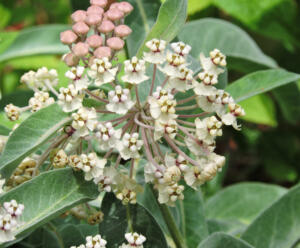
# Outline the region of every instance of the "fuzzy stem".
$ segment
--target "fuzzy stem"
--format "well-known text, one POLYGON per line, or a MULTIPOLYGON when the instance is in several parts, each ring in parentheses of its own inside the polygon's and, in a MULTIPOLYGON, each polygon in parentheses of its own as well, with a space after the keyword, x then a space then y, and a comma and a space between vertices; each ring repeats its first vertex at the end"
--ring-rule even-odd
POLYGON ((58 95, 58 93, 52 86, 48 81, 49 80, 45 80, 45 84, 52 93, 58 98, 59 93, 58 95))
POLYGON ((153 92, 154 85, 156 74, 157 66, 155 63, 153 66, 153 74, 151 86, 149 94, 149 96, 151 96, 153 92))
POLYGON ((119 165, 121 160, 121 156, 119 154, 118 156, 115 164, 115 168, 118 168, 119 165))
POLYGON ((185 121, 178 119, 176 119, 177 122, 185 125, 195 127, 196 125, 195 124, 191 122, 185 121))
POLYGON ((195 109, 200 107, 196 104, 193 105, 187 106, 177 107, 175 108, 177 112, 178 111, 189 110, 195 109))
POLYGON ((133 233, 133 228, 132 223, 130 211, 130 204, 127 204, 126 207, 126 215, 128 223, 128 227, 131 233, 132 231, 133 233))
POLYGON ((129 113, 131 114, 127 114, 121 117, 106 121, 103 123, 112 122, 119 121, 125 119, 127 119, 135 113, 129 113))
POLYGON ((129 177, 132 178, 133 178, 134 167, 135 163, 134 164, 134 159, 132 158, 131 160, 130 173, 129 177))
POLYGON ((163 82, 161 86, 163 88, 165 86, 169 79, 169 76, 167 76, 163 82))
POLYGON ((203 112, 203 113, 196 114, 186 115, 178 115, 179 118, 190 118, 201 117, 206 115, 210 113, 207 112, 203 112))
POLYGON ((105 103, 109 103, 109 101, 98 96, 94 94, 90 91, 86 89, 85 92, 89 95, 98 100, 105 103))
POLYGON ((138 87, 139 86, 135 85, 135 89, 137 104, 139 109, 141 109, 141 105, 138 91, 138 87))
POLYGON ((96 112, 99 113, 113 114, 115 113, 107 110, 97 109, 96 108, 96 112))
POLYGON ((106 159, 112 154, 113 150, 113 148, 112 148, 108 151, 107 152, 104 156, 103 158, 106 159))
POLYGON ((137 113, 134 118, 135 123, 140 126, 144 128, 154 130, 154 127, 149 125, 147 125, 143 123, 138 120, 138 115, 141 113, 137 113))
POLYGON ((198 97, 197 95, 193 95, 193 96, 180 100, 177 102, 178 105, 186 103, 193 100, 198 97))

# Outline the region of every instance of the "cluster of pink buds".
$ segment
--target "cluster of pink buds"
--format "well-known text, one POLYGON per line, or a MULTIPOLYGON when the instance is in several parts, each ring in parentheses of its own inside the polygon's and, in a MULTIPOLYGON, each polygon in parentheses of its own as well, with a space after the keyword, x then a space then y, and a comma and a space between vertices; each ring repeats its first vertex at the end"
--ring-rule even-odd
POLYGON ((124 25, 124 18, 134 9, 130 3, 126 2, 113 3, 108 8, 107 4, 107 0, 90 0, 91 5, 86 11, 80 10, 75 11, 71 16, 73 23, 72 30, 68 30, 61 33, 60 38, 62 43, 68 45, 70 49, 70 53, 66 54, 63 59, 68 66, 74 66, 78 65, 80 60, 86 65, 93 61, 94 58, 102 58, 104 57, 113 58, 115 53, 123 48, 125 44, 124 39, 133 31, 126 25, 124 25))

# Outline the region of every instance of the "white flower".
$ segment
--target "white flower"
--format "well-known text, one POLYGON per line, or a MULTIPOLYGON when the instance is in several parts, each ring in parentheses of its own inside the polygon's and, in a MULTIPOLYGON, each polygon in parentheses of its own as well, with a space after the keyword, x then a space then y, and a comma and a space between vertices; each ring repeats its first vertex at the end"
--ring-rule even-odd
POLYGON ((15 201, 17 200, 12 200, 9 202, 4 202, 3 206, 7 213, 11 215, 11 216, 16 218, 22 215, 24 209, 24 205, 23 204, 19 204, 15 201))
POLYGON ((5 215, 0 215, 0 243, 2 243, 14 240, 15 239, 14 232, 13 232, 17 226, 18 224, 16 219, 14 218, 9 214, 3 214, 5 215))
POLYGON ((81 154, 80 157, 82 165, 82 169, 85 173, 85 180, 87 180, 88 181, 101 176, 102 174, 103 176, 103 170, 107 161, 106 159, 99 159, 96 154, 97 153, 91 153, 87 154, 81 154))
POLYGON ((144 81, 148 79, 149 77, 145 75, 145 70, 146 70, 145 66, 145 62, 144 60, 140 60, 136 57, 132 57, 132 59, 131 60, 127 60, 124 62, 125 68, 125 75, 121 77, 123 81, 126 82, 133 84, 139 84, 144 81))
POLYGON ((154 138, 155 140, 159 140, 164 134, 168 134, 170 137, 170 138, 174 139, 177 133, 178 126, 177 128, 177 122, 173 119, 169 119, 165 122, 159 119, 155 121, 154 138))
POLYGON ((185 183, 186 181, 187 185, 195 189, 196 189, 196 187, 205 183, 205 178, 201 176, 202 171, 202 167, 200 165, 198 166, 193 166, 188 168, 184 175, 185 183))
POLYGON ((210 57, 213 63, 217 65, 219 65, 223 67, 225 67, 227 65, 226 60, 226 56, 219 51, 221 50, 215 49, 214 50, 210 52, 210 57))
POLYGON ((31 70, 32 71, 30 71, 26 73, 22 76, 20 81, 22 82, 20 83, 25 83, 27 86, 28 87, 32 89, 37 89, 42 87, 42 85, 37 85, 36 78, 36 72, 35 72, 31 70))
POLYGON ((180 74, 179 67, 184 64, 186 62, 183 56, 180 56, 179 54, 168 52, 166 56, 167 63, 166 64, 163 68, 159 67, 160 70, 168 76, 176 77, 180 76, 180 74))
POLYGON ((164 182, 168 184, 170 184, 177 183, 181 178, 181 170, 177 167, 175 163, 172 165, 173 164, 168 164, 166 170, 164 172, 164 182))
POLYGON ((101 235, 97 234, 99 235, 93 236, 95 237, 90 236, 86 237, 86 243, 85 247, 88 248, 105 248, 107 243, 107 241, 101 238, 101 235))
POLYGON ((103 171, 103 175, 98 176, 100 177, 95 177, 94 179, 94 183, 98 185, 98 189, 101 193, 101 191, 110 192, 112 191, 112 187, 117 184, 117 182, 116 178, 118 175, 118 174, 117 170, 113 167, 105 167, 103 171))
POLYGON ((211 96, 216 95, 218 94, 218 90, 214 86, 208 85, 202 84, 204 83, 198 83, 198 82, 194 84, 195 88, 194 89, 195 94, 199 96, 211 96))
POLYGON ((96 86, 100 86, 107 83, 113 82, 115 79, 116 74, 118 70, 118 67, 112 68, 112 65, 107 57, 103 57, 105 58, 98 59, 94 59, 93 63, 90 68, 89 72, 88 70, 88 75, 93 79, 95 80, 95 84, 96 86))
POLYGON ((200 53, 200 58, 201 66, 204 72, 210 74, 208 75, 213 75, 217 77, 218 77, 218 75, 224 72, 224 70, 220 68, 215 64, 212 61, 210 57, 206 58, 203 53, 200 53))
POLYGON ((191 46, 188 45, 180 41, 181 42, 171 43, 171 47, 175 53, 179 54, 181 56, 186 56, 191 50, 191 46))
POLYGON ((209 71, 203 71, 198 74, 199 79, 206 85, 214 85, 218 83, 218 75, 216 74, 214 74, 209 71))
POLYGON ((139 134, 138 133, 134 133, 130 134, 129 133, 125 133, 121 142, 119 142, 117 147, 120 153, 121 157, 125 160, 129 159, 130 158, 139 158, 140 156, 139 152, 138 152, 141 148, 143 144, 143 141, 138 139, 139 138, 139 134))
POLYGON ((68 163, 68 157, 64 150, 60 149, 55 155, 53 158, 52 163, 55 168, 61 168, 65 167, 68 163))
POLYGON ((72 80, 77 80, 81 79, 82 76, 84 72, 85 68, 82 66, 78 66, 76 67, 71 67, 70 70, 68 70, 65 74, 66 77, 72 80))
POLYGON ((221 126, 222 128, 222 122, 218 120, 215 116, 211 116, 211 117, 204 118, 203 120, 198 119, 200 118, 195 119, 196 131, 197 138, 203 141, 208 144, 212 144, 213 143, 216 136, 220 136, 222 135, 222 131, 221 126))
POLYGON ((71 126, 76 130, 74 134, 72 135, 76 138, 77 137, 83 137, 89 134, 89 130, 92 131, 96 128, 97 122, 97 117, 96 112, 94 108, 89 109, 82 107, 77 112, 72 114, 72 118, 73 120, 71 126))
POLYGON ((79 155, 72 155, 70 156, 69 157, 69 163, 70 167, 71 167, 76 170, 79 171, 77 170, 82 170, 83 168, 83 164, 81 159, 79 155))
POLYGON ((30 108, 31 106, 31 111, 34 112, 35 112, 41 109, 54 103, 55 102, 54 98, 50 97, 48 92, 39 91, 34 93, 34 97, 30 98, 29 103, 30 108))
MULTIPOLYGON (((160 184, 164 183, 163 174, 164 176, 164 171, 155 167, 151 162, 149 162, 145 164, 144 171, 145 182, 147 183, 150 182, 155 184, 160 183, 160 184)), ((164 169, 164 166, 163 168, 162 164, 160 168, 164 169)))
POLYGON ((215 142, 208 144, 205 142, 201 140, 197 139, 196 135, 194 140, 191 137, 187 136, 185 138, 185 142, 187 146, 188 149, 194 154, 198 156, 205 156, 211 152, 215 149, 215 142))
POLYGON ((170 206, 174 206, 175 201, 184 199, 183 190, 184 192, 184 186, 177 183, 174 183, 169 185, 167 184, 161 184, 157 186, 159 194, 158 200, 160 204, 166 204, 170 206))
POLYGON ((115 90, 109 91, 108 96, 109 103, 106 105, 106 109, 112 112, 119 114, 125 114, 134 106, 135 102, 132 101, 130 96, 130 92, 129 89, 122 89, 122 87, 118 85, 115 88, 115 90))
POLYGON ((121 129, 115 130, 113 127, 111 122, 108 122, 104 124, 100 123, 98 124, 96 129, 97 131, 95 134, 98 139, 100 148, 102 150, 109 150, 107 149, 112 148, 116 147, 117 143, 121 136, 122 131, 121 129))
MULTIPOLYGON (((3 188, 5 184, 5 179, 1 179, 0 180, 0 193, 1 195, 4 191, 3 188)), ((0 177, 1 178, 1 174, 0 177)))
POLYGON ((171 89, 175 89, 178 91, 184 92, 194 87, 195 81, 193 77, 193 71, 189 69, 184 65, 181 65, 178 70, 179 70, 177 77, 172 76, 169 80, 167 84, 167 88, 171 89))
POLYGON ((161 89, 163 88, 160 86, 158 86, 155 91, 156 92, 153 92, 152 96, 157 99, 159 99, 163 96, 169 96, 171 99, 173 96, 170 91, 170 90, 161 89))
POLYGON ((82 244, 78 246, 72 246, 69 248, 86 248, 86 246, 82 244))
POLYGON ((146 42, 146 46, 150 49, 150 52, 144 52, 144 56, 143 59, 148 62, 150 63, 157 64, 161 64, 165 62, 166 58, 164 53, 166 46, 166 41, 162 40, 154 39, 151 40, 146 42))
POLYGON ((148 102, 150 105, 150 110, 151 116, 155 119, 160 119, 161 122, 167 122, 171 119, 173 119, 177 117, 175 113, 176 101, 172 95, 165 95, 163 96, 162 96, 158 99, 152 96, 148 97, 148 102))
POLYGON ((58 103, 62 108, 64 112, 71 112, 82 107, 82 102, 84 95, 80 94, 73 84, 69 84, 67 88, 61 88, 59 89, 60 93, 58 96, 58 103))
POLYGON ((35 75, 36 79, 36 85, 43 90, 49 89, 49 85, 51 87, 55 87, 58 83, 58 75, 56 70, 54 69, 49 70, 45 67, 39 68, 35 75))
POLYGON ((16 106, 12 104, 9 104, 5 106, 4 110, 6 114, 6 115, 11 121, 15 121, 18 120, 21 112, 20 108, 19 108, 16 106))
POLYGON ((223 123, 226 125, 232 125, 236 130, 240 130, 240 125, 237 124, 237 122, 236 118, 240 116, 244 116, 245 115, 245 111, 244 110, 240 105, 233 103, 229 103, 228 106, 230 112, 226 114, 219 114, 221 118, 223 123))
POLYGON ((171 155, 170 154, 166 154, 165 159, 165 163, 167 167, 171 167, 171 166, 175 165, 179 168, 181 172, 185 172, 187 169, 188 167, 187 163, 188 164, 187 160, 184 157, 180 155, 178 155, 176 159, 171 155))
POLYGON ((128 247, 143 248, 143 244, 146 240, 146 237, 141 234, 139 234, 135 232, 133 233, 127 233, 125 234, 125 238, 129 244, 130 246, 128 247))

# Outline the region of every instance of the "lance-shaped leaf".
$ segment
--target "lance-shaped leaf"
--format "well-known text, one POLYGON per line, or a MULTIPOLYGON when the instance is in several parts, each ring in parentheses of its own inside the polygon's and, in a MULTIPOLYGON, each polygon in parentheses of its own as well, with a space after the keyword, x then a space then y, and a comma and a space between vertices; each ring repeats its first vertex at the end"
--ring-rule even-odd
POLYGON ((299 244, 300 232, 299 233, 300 227, 300 185, 297 185, 279 199, 254 220, 242 236, 242 240, 243 239, 252 245, 257 248, 278 248, 297 247, 296 244, 299 244))
POLYGON ((165 40, 169 42, 174 39, 183 26, 186 20, 187 12, 187 0, 166 0, 161 6, 159 10, 158 16, 156 22, 140 47, 137 54, 138 58, 142 56, 145 49, 145 43, 153 38, 157 38, 165 40))
POLYGON ((66 168, 64 169, 58 169, 43 173, 29 181, 26 182, 4 194, 0 198, 0 203, 2 203, 14 199, 18 202, 24 204, 25 208, 21 218, 22 224, 17 231, 17 237, 21 236, 31 231, 63 213, 65 211, 77 204, 96 198, 99 193, 94 183, 85 181, 80 173, 76 173, 70 168, 66 168))
POLYGON ((70 120, 67 113, 63 112, 57 104, 53 104, 33 114, 24 121, 20 125, 10 136, 5 147, 3 152, 0 158, 0 172, 4 178, 8 178, 14 170, 24 158, 37 149, 41 145, 50 137, 60 128, 70 120))
POLYGON ((15 39, 10 45, 0 56, 0 62, 11 59, 19 57, 34 55, 45 54, 65 54, 68 50, 67 46, 64 46, 60 41, 60 32, 67 30, 69 27, 66 25, 60 25, 56 24, 54 25, 46 25, 29 28, 25 29, 18 33, 15 39))
POLYGON ((234 99, 238 102, 246 99, 255 95, 262 94, 260 93, 266 92, 283 85, 297 81, 300 77, 300 74, 293 73, 282 69, 272 69, 268 70, 264 70, 255 72, 247 75, 239 79, 231 84, 224 89, 231 94, 234 99))

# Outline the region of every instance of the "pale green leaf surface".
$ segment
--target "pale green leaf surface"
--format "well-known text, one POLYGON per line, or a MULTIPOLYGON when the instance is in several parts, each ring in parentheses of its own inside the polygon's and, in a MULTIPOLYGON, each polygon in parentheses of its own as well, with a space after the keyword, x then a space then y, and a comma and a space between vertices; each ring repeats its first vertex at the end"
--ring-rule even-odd
POLYGON ((255 72, 247 75, 230 84, 230 85, 225 88, 226 91, 230 93, 237 103, 238 102, 259 94, 269 91, 273 89, 298 80, 300 77, 300 75, 295 73, 289 72, 285 70, 281 69, 271 69, 265 70, 255 72))
POLYGON ((46 141, 50 137, 60 128, 70 120, 67 113, 63 112, 57 104, 53 104, 35 113, 34 113, 23 122, 20 125, 11 135, 8 140, 3 152, 0 157, 0 170, 3 177, 8 178, 21 161, 46 141))

